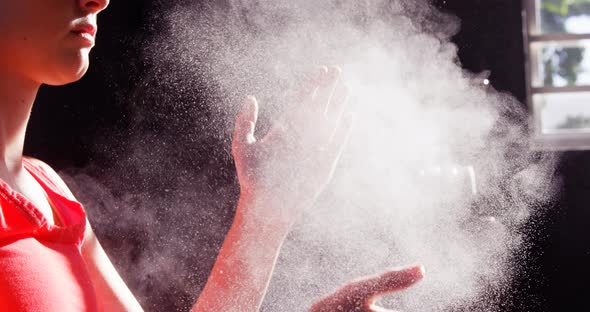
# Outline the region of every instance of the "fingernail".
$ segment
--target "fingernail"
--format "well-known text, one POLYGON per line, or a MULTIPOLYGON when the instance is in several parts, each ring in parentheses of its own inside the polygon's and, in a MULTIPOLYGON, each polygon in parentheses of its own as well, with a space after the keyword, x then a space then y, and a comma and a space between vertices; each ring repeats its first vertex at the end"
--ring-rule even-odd
POLYGON ((257 101, 255 97, 250 95, 248 95, 246 99, 246 102, 249 103, 255 103, 257 101))
POLYGON ((422 265, 415 265, 417 266, 413 266, 406 269, 409 272, 417 279, 422 279, 425 275, 425 267, 422 265))
POLYGON ((417 268, 419 269, 419 273, 422 277, 425 276, 426 272, 425 267, 421 265, 417 268))
POLYGON ((257 99, 253 96, 247 96, 246 100, 245 101, 244 106, 251 110, 257 105, 257 99))

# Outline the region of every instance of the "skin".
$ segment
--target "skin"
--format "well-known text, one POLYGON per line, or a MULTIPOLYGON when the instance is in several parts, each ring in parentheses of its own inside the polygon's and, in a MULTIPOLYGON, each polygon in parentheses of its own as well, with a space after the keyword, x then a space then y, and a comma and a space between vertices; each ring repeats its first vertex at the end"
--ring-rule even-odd
MULTIPOLYGON (((207 283, 192 311, 257 311, 264 297, 281 246, 291 226, 305 209, 309 209, 329 181, 348 137, 352 119, 345 114, 347 92, 340 82, 340 69, 333 67, 320 67, 307 81, 282 118, 278 119, 267 135, 261 138, 255 136, 258 108, 256 99, 248 96, 236 121, 232 150, 240 183, 241 193, 235 218, 222 247, 207 283), (283 168, 286 163, 301 169, 296 174, 283 168), (309 124, 313 124, 313 135, 305 131, 309 124), (265 173, 279 171, 271 176, 265 173)), ((42 84, 61 85, 76 81, 84 75, 89 65, 89 54, 93 45, 79 38, 79 34, 72 32, 80 23, 96 24, 96 16, 109 5, 109 0, 0 0, 0 143, 0 178, 34 203, 50 222, 54 222, 53 212, 40 186, 23 167, 23 148, 27 123, 36 94, 42 84)), ((313 305, 309 311, 385 311, 373 305, 377 296, 407 288, 422 278, 423 268, 417 266, 402 270, 395 270, 373 277, 353 282, 313 305)), ((82 252, 95 287, 100 311, 142 311, 141 307, 118 274, 105 253, 88 222, 82 252)))
POLYGON ((349 311, 370 312, 368 311, 380 312, 395 311, 376 306, 375 303, 380 296, 384 295, 410 287, 424 277, 424 268, 421 266, 414 266, 403 269, 386 272, 376 276, 367 278, 350 283, 344 287, 313 305, 309 312, 349 311))
POLYGON ((77 40, 73 40, 73 34, 69 31, 74 25, 87 19, 93 19, 106 3, 88 2, 72 5, 74 1, 0 1, 0 49, 2 56, 0 60, 0 95, 2 99, 0 110, 0 177, 15 189, 30 198, 45 214, 52 222, 53 216, 49 207, 41 193, 41 188, 22 167, 22 151, 27 121, 37 92, 42 83, 57 85, 77 80, 85 73, 88 67, 88 55, 90 47, 81 48, 77 40))

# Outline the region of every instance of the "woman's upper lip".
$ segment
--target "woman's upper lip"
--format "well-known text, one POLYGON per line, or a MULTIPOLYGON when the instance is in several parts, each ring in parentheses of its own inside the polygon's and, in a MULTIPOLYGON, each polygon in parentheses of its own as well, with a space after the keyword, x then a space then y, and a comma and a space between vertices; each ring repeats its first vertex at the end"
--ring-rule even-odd
POLYGON ((79 24, 73 27, 71 31, 77 33, 87 33, 91 35, 93 37, 95 37, 97 31, 97 27, 95 25, 88 23, 81 23, 83 24, 79 24))

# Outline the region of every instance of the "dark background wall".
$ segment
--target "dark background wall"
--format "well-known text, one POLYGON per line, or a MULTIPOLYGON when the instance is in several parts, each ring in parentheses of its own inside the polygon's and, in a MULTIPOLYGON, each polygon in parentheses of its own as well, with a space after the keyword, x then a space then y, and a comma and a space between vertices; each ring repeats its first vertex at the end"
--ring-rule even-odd
MULTIPOLYGON (((92 54, 92 65, 89 72, 80 82, 59 88, 45 87, 41 90, 30 125, 26 153, 44 160, 59 170, 74 174, 81 171, 108 186, 114 187, 115 198, 129 189, 162 189, 167 184, 179 181, 149 181, 150 174, 121 164, 120 158, 128 157, 128 148, 115 144, 128 142, 125 138, 141 133, 163 133, 170 136, 170 142, 184 142, 182 137, 174 137, 174 128, 162 129, 157 127, 167 116, 149 116, 151 111, 156 112, 158 97, 151 97, 141 103, 131 103, 154 82, 143 77, 154 68, 143 57, 146 42, 164 26, 159 21, 155 1, 131 0, 123 1, 113 0, 109 9, 99 18, 100 30, 97 45, 92 54), (137 129, 135 110, 139 104, 152 123, 142 123, 143 128, 137 129), (108 178, 117 169, 117 180, 108 178), (146 181, 137 184, 138 178, 146 181)), ((515 282, 511 296, 506 297, 504 311, 590 311, 589 289, 586 282, 590 277, 590 206, 590 160, 588 152, 565 152, 558 171, 563 181, 560 199, 542 218, 534 219, 527 230, 532 253, 528 268, 515 282)), ((474 72, 491 71, 490 82, 497 90, 509 92, 525 103, 524 64, 521 25, 521 2, 517 0, 437 0, 433 3, 442 10, 457 15, 462 21, 461 31, 452 39, 459 46, 459 58, 463 67, 474 72)), ((227 151, 227 137, 212 136, 202 140, 201 148, 189 151, 192 156, 172 155, 178 164, 195 167, 194 173, 207 177, 210 184, 228 192, 226 200, 211 210, 221 215, 200 226, 211 227, 211 231, 225 232, 231 219, 236 190, 230 158, 218 156, 227 151), (220 172, 211 173, 211 168, 226 168, 220 172)), ((223 236, 204 236, 204 240, 195 238, 196 253, 201 253, 202 264, 185 266, 202 272, 184 277, 193 288, 178 290, 174 286, 162 287, 157 278, 139 278, 123 273, 133 290, 159 294, 149 298, 140 298, 148 310, 161 311, 187 308, 202 285, 223 236)), ((125 267, 125 261, 132 260, 144 251, 138 250, 135 255, 121 254, 125 245, 141 245, 145 239, 153 239, 137 222, 134 227, 114 231, 107 227, 115 218, 95 223, 96 231, 116 264, 125 267)), ((194 104, 199 121, 207 122, 207 110, 194 104)), ((157 141, 146 139, 139 144, 155 144, 148 149, 163 150, 157 141)), ((181 98, 189 102, 199 103, 198 90, 196 95, 181 98)), ((181 106, 169 108, 172 115, 186 107, 181 106)), ((160 218, 174 218, 173 213, 160 215, 160 218)), ((179 260, 189 263, 196 258, 188 258, 179 260)), ((162 168, 175 165, 167 163, 162 168)))

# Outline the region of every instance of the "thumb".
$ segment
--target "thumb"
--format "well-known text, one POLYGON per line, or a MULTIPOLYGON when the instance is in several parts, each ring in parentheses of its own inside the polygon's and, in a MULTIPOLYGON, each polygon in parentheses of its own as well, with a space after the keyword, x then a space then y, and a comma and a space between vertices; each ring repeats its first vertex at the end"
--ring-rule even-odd
POLYGON ((246 145, 256 142, 254 134, 258 115, 258 104, 256 98, 252 96, 248 96, 243 105, 242 108, 237 117, 233 137, 233 148, 238 149, 246 145))

